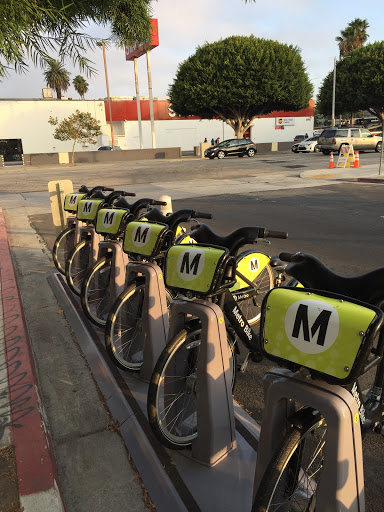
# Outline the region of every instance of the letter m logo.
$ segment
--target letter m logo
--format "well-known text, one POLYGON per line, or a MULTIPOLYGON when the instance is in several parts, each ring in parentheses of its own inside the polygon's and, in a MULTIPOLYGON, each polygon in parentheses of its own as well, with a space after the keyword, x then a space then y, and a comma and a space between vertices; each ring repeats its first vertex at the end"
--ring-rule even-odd
POLYGON ((69 205, 75 205, 77 200, 77 195, 71 195, 69 199, 69 205))
POLYGON ((189 252, 185 252, 185 253, 182 260, 180 269, 180 273, 185 273, 190 274, 192 271, 193 275, 197 275, 200 260, 202 255, 199 253, 195 255, 191 262, 190 261, 190 254, 189 252))
POLYGON ((297 311, 292 333, 292 338, 299 338, 301 330, 302 329, 304 341, 311 342, 317 332, 318 332, 317 345, 324 346, 325 341, 330 317, 333 311, 325 310, 321 311, 310 328, 309 329, 308 309, 308 305, 300 304, 297 311))
POLYGON ((148 226, 142 229, 142 226, 138 226, 135 232, 134 233, 134 242, 137 242, 141 244, 145 245, 147 241, 147 237, 149 230, 148 226))
POLYGON ((104 215, 103 221, 104 225, 109 225, 111 226, 113 224, 115 216, 115 212, 109 212, 107 211, 104 215))
POLYGON ((83 206, 83 212, 84 214, 89 213, 91 212, 93 204, 91 203, 93 202, 85 202, 83 206))

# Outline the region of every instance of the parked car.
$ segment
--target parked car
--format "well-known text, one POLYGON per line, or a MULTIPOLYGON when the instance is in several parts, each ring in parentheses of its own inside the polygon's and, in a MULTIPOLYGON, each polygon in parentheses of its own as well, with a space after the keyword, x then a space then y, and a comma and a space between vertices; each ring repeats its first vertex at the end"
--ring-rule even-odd
POLYGON ((301 142, 295 144, 291 147, 291 151, 296 152, 294 153, 301 152, 319 152, 318 143, 319 135, 318 135, 311 137, 301 142))
MULTIPOLYGON (((99 150, 112 150, 112 146, 102 146, 97 149, 99 150)), ((114 149, 116 150, 120 150, 122 149, 118 146, 114 146, 114 149)))
POLYGON ((294 139, 294 142, 300 142, 306 140, 308 137, 304 135, 296 135, 294 139))
POLYGON ((377 152, 381 151, 382 137, 374 136, 368 129, 353 127, 355 128, 328 128, 323 131, 318 141, 319 148, 326 156, 331 152, 340 152, 341 145, 349 144, 353 145, 354 150, 374 150, 377 152))
POLYGON ((230 140, 225 140, 205 150, 204 155, 206 157, 213 159, 216 157, 220 159, 224 158, 226 156, 234 156, 243 157, 245 154, 252 158, 257 152, 256 144, 249 139, 228 139, 230 140))

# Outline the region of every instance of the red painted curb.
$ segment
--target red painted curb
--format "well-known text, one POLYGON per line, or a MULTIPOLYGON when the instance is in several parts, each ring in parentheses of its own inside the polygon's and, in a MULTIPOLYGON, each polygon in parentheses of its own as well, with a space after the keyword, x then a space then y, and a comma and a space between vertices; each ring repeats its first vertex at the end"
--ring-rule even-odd
POLYGON ((15 448, 17 471, 20 495, 24 496, 51 489, 58 480, 57 468, 51 441, 45 426, 45 422, 41 413, 38 383, 20 296, 10 252, 4 217, 0 212, 0 278, 2 289, 4 328, 11 414, 11 431, 15 448))

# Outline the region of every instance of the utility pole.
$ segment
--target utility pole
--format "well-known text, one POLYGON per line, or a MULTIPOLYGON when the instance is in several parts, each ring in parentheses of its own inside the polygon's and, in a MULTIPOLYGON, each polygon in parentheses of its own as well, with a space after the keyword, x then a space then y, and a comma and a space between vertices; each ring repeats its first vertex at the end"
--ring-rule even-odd
POLYGON ((139 87, 138 74, 137 59, 135 56, 134 61, 135 82, 136 90, 137 111, 138 115, 139 134, 140 148, 141 149, 143 149, 143 143, 142 128, 141 117, 140 98, 139 87))
POLYGON ((96 42, 97 46, 102 46, 103 52, 104 64, 105 74, 107 93, 108 107, 109 111, 110 125, 111 130, 112 148, 113 152, 115 149, 114 135, 113 128, 112 116, 111 107, 111 103, 109 89, 108 77, 107 68, 106 58, 105 45, 104 41, 100 41, 102 42, 96 42))
POLYGON ((335 102, 336 82, 336 68, 337 60, 335 56, 334 58, 334 63, 333 82, 333 86, 332 105, 332 127, 335 127, 335 102))

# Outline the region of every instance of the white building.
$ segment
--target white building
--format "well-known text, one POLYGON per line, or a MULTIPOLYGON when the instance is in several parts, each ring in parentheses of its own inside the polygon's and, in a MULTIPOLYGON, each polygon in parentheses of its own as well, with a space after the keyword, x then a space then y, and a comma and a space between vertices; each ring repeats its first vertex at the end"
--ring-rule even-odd
MULTIPOLYGON (((72 151, 73 141, 56 141, 53 136, 54 127, 48 123, 50 117, 56 118, 60 121, 78 110, 88 112, 99 121, 103 134, 94 145, 76 145, 75 151, 87 151, 94 150, 103 145, 111 145, 111 135, 109 119, 108 104, 104 99, 97 100, 15 99, 0 99, 0 153, 7 158, 14 158, 14 154, 22 154, 68 152, 72 151)), ((217 119, 209 120, 192 117, 180 118, 172 112, 169 102, 165 99, 154 99, 154 120, 156 144, 157 148, 180 147, 184 151, 191 150, 206 138, 210 143, 212 138, 222 140, 235 137, 234 132, 228 125, 217 119)), ((307 109, 297 112, 277 112, 256 119, 247 135, 256 143, 289 142, 298 134, 307 134, 312 135, 314 123, 314 102, 312 101, 307 109)), ((136 99, 132 98, 113 98, 111 102, 115 144, 124 149, 140 149, 136 99)), ((144 148, 152 148, 152 137, 148 98, 141 98, 141 108, 143 143, 144 148)))

